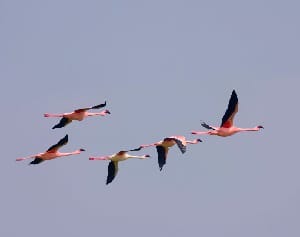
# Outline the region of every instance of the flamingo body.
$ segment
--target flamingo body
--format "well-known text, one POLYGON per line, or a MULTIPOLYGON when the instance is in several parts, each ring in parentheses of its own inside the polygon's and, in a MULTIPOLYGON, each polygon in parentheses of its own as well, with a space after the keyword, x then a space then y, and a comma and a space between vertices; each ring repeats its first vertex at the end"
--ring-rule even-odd
POLYGON ((205 128, 210 130, 206 132, 202 131, 192 131, 191 133, 196 135, 200 135, 204 134, 222 136, 220 137, 225 137, 233 135, 239 132, 246 131, 259 131, 264 126, 259 125, 253 128, 241 128, 234 126, 234 118, 236 114, 238 111, 238 98, 236 93, 235 90, 233 90, 226 110, 224 116, 223 114, 222 121, 220 127, 214 127, 207 124, 203 122, 200 124, 205 128))
POLYGON ((140 149, 152 146, 155 146, 157 151, 158 159, 158 163, 160 171, 161 171, 163 167, 166 163, 168 152, 170 147, 172 147, 176 144, 180 150, 182 154, 186 152, 186 148, 187 144, 196 144, 199 142, 203 142, 199 139, 196 139, 192 141, 188 141, 184 136, 169 136, 171 137, 167 137, 162 140, 158 142, 146 145, 142 145, 138 148, 134 150, 140 150, 140 149))
POLYGON ((34 160, 29 163, 32 164, 39 164, 44 161, 47 160, 51 160, 60 157, 68 156, 72 155, 79 154, 83 151, 86 151, 83 149, 82 148, 75 151, 66 153, 60 152, 58 151, 60 148, 68 143, 68 135, 65 135, 65 137, 59 140, 59 142, 54 145, 51 146, 47 151, 30 156, 29 157, 21 158, 16 159, 16 161, 20 161, 32 158, 34 158, 34 160))
POLYGON ((68 124, 72 122, 74 120, 81 121, 87 117, 92 116, 104 116, 111 113, 110 112, 109 110, 104 110, 98 113, 93 113, 87 112, 92 109, 97 109, 102 108, 106 106, 106 100, 105 103, 90 107, 78 109, 74 110, 73 112, 60 114, 52 114, 46 113, 45 112, 44 117, 61 117, 61 120, 59 121, 60 122, 51 128, 53 129, 65 127, 68 124))
MULTIPOLYGON (((96 157, 90 157, 89 160, 110 160, 110 162, 108 166, 108 172, 106 181, 106 185, 107 185, 113 181, 116 176, 118 172, 118 165, 119 161, 124 161, 130 158, 133 158, 144 159, 151 156, 148 155, 136 156, 128 154, 128 151, 119 151, 119 152, 108 156, 96 157)), ((132 151, 136 151, 134 150, 129 150, 132 151)))

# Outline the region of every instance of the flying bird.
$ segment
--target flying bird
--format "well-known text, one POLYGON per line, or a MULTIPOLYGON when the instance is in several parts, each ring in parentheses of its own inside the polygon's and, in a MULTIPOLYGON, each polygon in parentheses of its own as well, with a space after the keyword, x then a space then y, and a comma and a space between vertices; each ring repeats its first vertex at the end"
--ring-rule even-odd
POLYGON ((230 136, 236 133, 244 131, 259 131, 259 130, 264 128, 263 126, 259 125, 253 128, 241 128, 234 126, 234 118, 236 114, 238 111, 238 98, 236 93, 235 90, 233 90, 229 101, 227 109, 225 113, 222 118, 222 121, 220 127, 214 127, 209 125, 204 122, 200 124, 205 128, 209 130, 210 131, 203 132, 205 131, 193 131, 190 133, 197 135, 204 134, 222 136, 220 137, 225 137, 230 136))
MULTIPOLYGON (((118 165, 119 161, 122 161, 132 158, 144 159, 151 156, 149 155, 136 156, 128 154, 128 151, 123 151, 119 151, 119 152, 108 156, 96 157, 90 157, 89 160, 110 160, 110 162, 108 166, 108 173, 107 177, 106 184, 107 185, 113 181, 116 176, 118 172, 118 165)), ((134 150, 129 150, 129 151, 133 151, 134 150)))
POLYGON ((86 108, 77 109, 72 112, 60 114, 54 114, 46 113, 45 112, 44 117, 62 117, 58 124, 57 124, 51 128, 53 129, 65 127, 68 124, 72 122, 74 120, 81 121, 85 118, 91 116, 99 116, 97 115, 104 116, 111 113, 110 112, 109 110, 104 110, 100 112, 96 113, 92 113, 88 112, 89 110, 94 109, 98 109, 102 108, 106 106, 106 100, 105 103, 90 107, 86 108))
POLYGON ((35 159, 28 164, 39 164, 44 161, 47 160, 51 160, 56 158, 61 157, 79 154, 83 151, 86 151, 83 149, 82 148, 72 152, 64 153, 58 151, 60 148, 68 143, 68 135, 65 136, 65 137, 60 140, 59 141, 57 144, 51 146, 47 151, 40 153, 27 157, 21 158, 17 158, 16 161, 20 161, 33 158, 35 159))
POLYGON ((161 171, 163 167, 166 163, 167 156, 168 154, 169 148, 175 145, 176 144, 180 150, 182 154, 186 152, 186 148, 187 144, 196 144, 200 142, 202 142, 203 141, 199 139, 195 139, 191 141, 187 140, 184 136, 169 136, 171 137, 167 137, 162 140, 158 142, 152 143, 153 144, 142 145, 138 148, 133 150, 137 151, 147 147, 155 146, 157 151, 158 157, 158 163, 160 170, 161 171))

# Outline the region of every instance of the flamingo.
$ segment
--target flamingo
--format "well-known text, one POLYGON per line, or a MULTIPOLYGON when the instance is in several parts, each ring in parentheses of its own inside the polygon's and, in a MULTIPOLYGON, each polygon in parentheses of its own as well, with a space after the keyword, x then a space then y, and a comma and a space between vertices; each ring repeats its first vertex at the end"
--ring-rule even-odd
POLYGON ((170 147, 174 146, 176 143, 182 154, 186 152, 186 148, 187 144, 196 144, 203 141, 200 139, 195 139, 191 141, 187 140, 186 139, 184 136, 169 136, 171 137, 167 137, 162 140, 161 141, 150 144, 144 145, 142 145, 138 148, 133 150, 137 151, 143 148, 154 146, 156 146, 156 148, 158 156, 158 163, 160 170, 161 171, 163 167, 166 163, 167 155, 170 147))
POLYGON ((77 109, 72 112, 68 113, 58 114, 54 114, 46 113, 45 112, 44 117, 62 117, 58 124, 57 124, 51 128, 53 129, 57 128, 61 128, 72 122, 72 120, 82 121, 85 118, 89 116, 98 116, 96 115, 104 116, 111 113, 110 112, 109 110, 104 110, 100 112, 96 113, 89 113, 88 110, 93 109, 97 109, 102 108, 106 106, 106 100, 105 103, 90 107, 86 108, 77 109))
POLYGON ((235 90, 233 90, 229 101, 227 109, 222 119, 221 126, 219 127, 214 127, 209 125, 204 122, 200 124, 205 128, 210 130, 206 132, 200 131, 193 131, 190 133, 197 135, 202 134, 215 135, 219 136, 224 137, 230 136, 236 133, 246 131, 259 131, 259 130, 264 128, 263 126, 259 125, 253 128, 243 128, 235 127, 233 124, 234 118, 236 114, 238 111, 238 98, 236 93, 235 90))
MULTIPOLYGON (((108 173, 107 177, 106 184, 107 185, 113 181, 116 176, 118 172, 118 165, 119 161, 123 161, 129 159, 129 158, 133 158, 144 159, 150 157, 150 155, 135 156, 133 155, 128 154, 128 151, 119 151, 119 152, 108 156, 96 157, 89 157, 89 160, 110 160, 110 162, 108 166, 108 173)), ((133 150, 128 150, 131 151, 135 151, 133 150)))
POLYGON ((59 142, 54 145, 51 146, 47 151, 40 153, 27 157, 21 158, 17 158, 16 161, 20 161, 28 159, 35 158, 34 160, 29 163, 30 164, 39 164, 44 161, 47 160, 51 160, 60 157, 74 155, 79 154, 83 151, 85 151, 85 149, 82 149, 82 148, 75 151, 66 153, 62 153, 58 151, 60 148, 68 143, 68 135, 65 135, 59 142))

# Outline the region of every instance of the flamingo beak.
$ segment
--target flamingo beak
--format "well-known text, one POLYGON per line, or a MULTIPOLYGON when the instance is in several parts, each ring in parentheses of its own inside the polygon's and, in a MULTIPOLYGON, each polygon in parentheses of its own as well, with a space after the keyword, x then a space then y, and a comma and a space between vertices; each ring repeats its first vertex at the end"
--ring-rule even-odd
POLYGON ((145 155, 145 157, 152 157, 149 155, 145 155))
POLYGON ((85 149, 81 148, 80 151, 87 151, 85 149))
POLYGON ((197 139, 198 142, 202 142, 202 140, 201 139, 197 139))
POLYGON ((106 110, 107 115, 108 114, 111 114, 109 110, 106 110))
POLYGON ((257 128, 264 129, 264 127, 260 125, 256 127, 259 127, 257 128))

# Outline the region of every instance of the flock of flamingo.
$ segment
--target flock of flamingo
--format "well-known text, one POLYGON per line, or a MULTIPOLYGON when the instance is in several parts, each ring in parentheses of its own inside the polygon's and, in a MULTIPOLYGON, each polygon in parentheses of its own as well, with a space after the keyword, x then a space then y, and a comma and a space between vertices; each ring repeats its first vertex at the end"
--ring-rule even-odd
MULTIPOLYGON (((181 153, 185 153, 187 144, 196 144, 203 141, 200 139, 195 139, 191 141, 187 140, 184 136, 171 136, 165 138, 162 140, 151 144, 141 145, 137 148, 125 151, 120 151, 114 154, 108 156, 94 157, 89 157, 89 160, 110 160, 108 167, 108 173, 106 181, 106 185, 112 182, 116 176, 118 171, 118 162, 126 160, 130 158, 147 159, 149 155, 143 155, 137 156, 128 154, 129 151, 138 151, 148 147, 155 146, 157 151, 159 169, 161 170, 166 163, 167 155, 170 147, 172 147, 176 144, 181 152, 181 153)), ((205 134, 210 135, 214 135, 224 137, 230 136, 236 133, 246 131, 258 131, 264 127, 260 125, 253 128, 240 128, 233 125, 234 118, 238 110, 238 98, 235 90, 233 90, 229 101, 227 109, 222 119, 220 127, 214 127, 202 122, 201 125, 209 131, 192 131, 191 134, 197 135, 201 135, 205 134)), ((87 117, 92 116, 105 116, 111 112, 106 109, 97 113, 91 113, 90 110, 102 108, 106 106, 106 100, 105 103, 90 107, 79 109, 69 113, 57 114, 52 114, 46 113, 43 117, 58 117, 62 119, 51 129, 61 128, 72 122, 74 120, 81 121, 87 117)), ((47 151, 26 157, 16 159, 16 161, 20 161, 30 159, 34 159, 28 164, 39 164, 46 160, 50 160, 61 157, 79 154, 85 150, 81 148, 72 152, 68 152, 64 153, 59 151, 60 148, 68 143, 68 135, 64 135, 66 136, 60 140, 54 145, 51 146, 47 151)))

